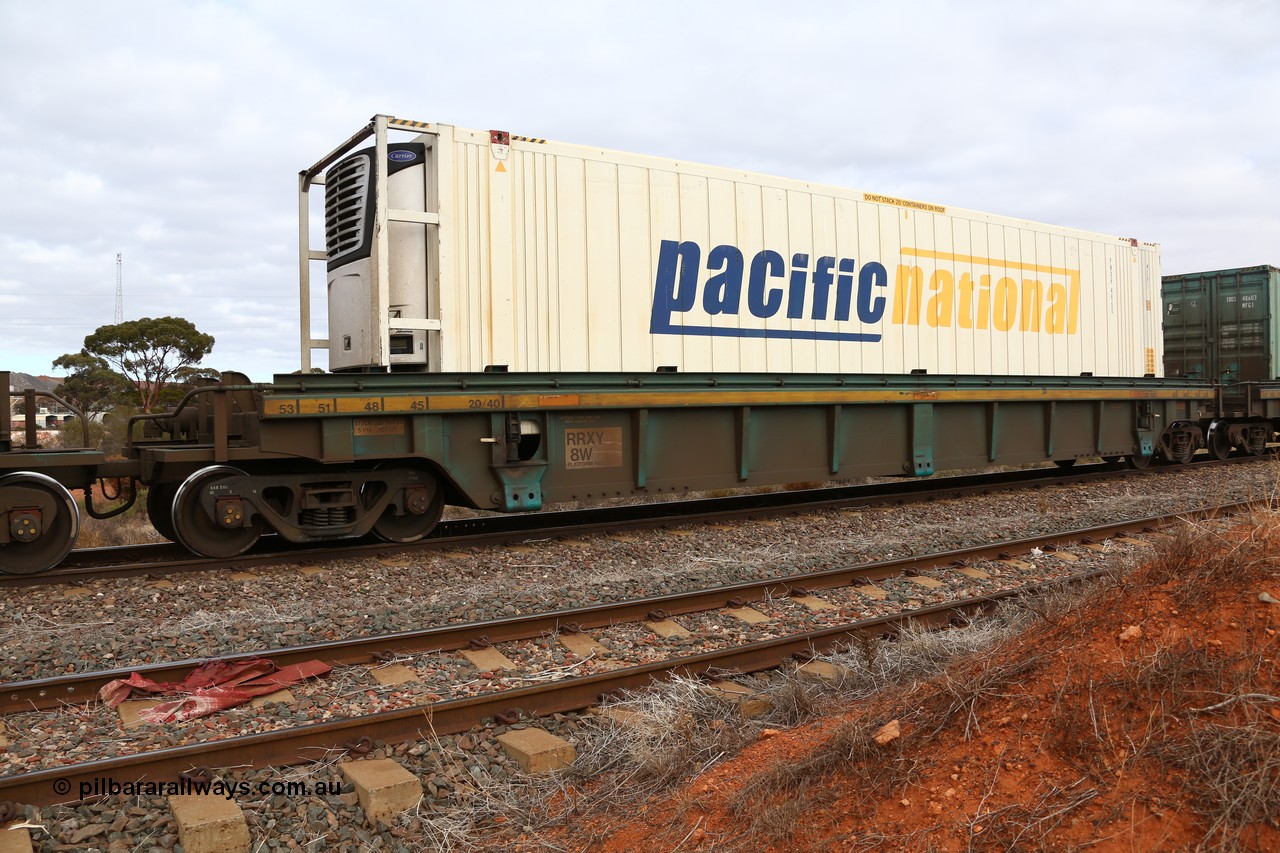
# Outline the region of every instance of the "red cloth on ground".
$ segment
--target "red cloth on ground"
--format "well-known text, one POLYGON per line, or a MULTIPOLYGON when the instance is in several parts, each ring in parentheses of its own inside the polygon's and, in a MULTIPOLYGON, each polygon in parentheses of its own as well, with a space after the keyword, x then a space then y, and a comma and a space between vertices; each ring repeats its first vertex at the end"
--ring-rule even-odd
POLYGON ((257 696, 271 693, 309 678, 326 674, 332 668, 317 660, 277 668, 271 660, 257 658, 241 661, 209 661, 192 670, 181 682, 155 682, 135 672, 127 678, 114 680, 101 688, 99 696, 109 707, 116 707, 135 691, 162 695, 189 694, 181 698, 140 712, 139 717, 150 722, 183 722, 242 704, 257 696))

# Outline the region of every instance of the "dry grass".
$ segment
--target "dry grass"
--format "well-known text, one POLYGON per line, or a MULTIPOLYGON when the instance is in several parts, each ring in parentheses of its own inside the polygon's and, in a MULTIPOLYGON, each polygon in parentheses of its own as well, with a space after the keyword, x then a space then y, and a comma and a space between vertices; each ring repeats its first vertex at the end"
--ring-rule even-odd
POLYGON ((1098 796, 1099 788, 1087 785, 1083 777, 1073 783, 1062 786, 1044 783, 1026 803, 1013 803, 991 810, 981 810, 969 820, 969 839, 971 849, 1016 851, 1041 849, 1077 808, 1098 796))
MULTIPOLYGON (((82 510, 80 532, 75 545, 79 548, 114 547, 128 545, 153 543, 167 541, 152 528, 146 512, 146 489, 140 489, 137 500, 133 506, 121 515, 108 519, 94 519, 82 510)), ((104 500, 95 488, 95 508, 103 510, 115 505, 115 502, 104 500)))
POLYGON ((999 695, 1035 662, 1028 658, 994 661, 982 652, 998 647, 1025 618, 1022 611, 1010 611, 1004 618, 986 619, 960 630, 932 632, 909 628, 894 642, 878 642, 870 652, 864 645, 831 658, 849 664, 840 694, 861 703, 858 714, 843 719, 824 742, 800 760, 754 775, 729 799, 729 809, 749 826, 748 836, 774 844, 789 840, 798 825, 795 815, 822 810, 831 794, 823 782, 839 775, 842 811, 873 813, 877 803, 900 797, 916 775, 917 765, 912 753, 960 718, 966 738, 976 729, 976 707, 999 695), (910 735, 878 743, 877 736, 891 719, 910 735))
MULTIPOLYGON (((933 633, 908 628, 895 638, 868 638, 828 658, 846 673, 838 684, 822 687, 792 679, 772 687, 773 716, 754 723, 682 708, 693 697, 658 691, 633 709, 653 724, 614 728, 606 738, 609 760, 596 767, 624 782, 606 784, 599 797, 577 799, 575 808, 593 815, 617 806, 632 791, 647 797, 695 776, 718 751, 732 752, 761 725, 793 725, 838 707, 858 709, 833 727, 825 741, 796 760, 742 778, 724 804, 739 831, 731 838, 717 837, 718 849, 747 849, 803 843, 803 832, 840 797, 837 813, 874 815, 883 803, 896 801, 924 771, 920 763, 935 738, 972 739, 982 735, 994 709, 1019 706, 1040 664, 1056 651, 1092 638, 1113 639, 1138 607, 1158 604, 1185 624, 1216 624, 1220 606, 1275 581, 1276 517, 1264 511, 1251 524, 1225 529, 1207 522, 1185 524, 1141 569, 1111 573, 1085 592, 1059 592, 1011 607, 999 616, 958 630, 933 633), (904 736, 880 745, 874 738, 886 720, 898 719, 904 736), (714 733, 703 725, 709 718, 725 721, 714 733)), ((1206 644, 1203 633, 1145 638, 1122 648, 1118 665, 1100 667, 1092 652, 1067 658, 1043 705, 1042 751, 1060 772, 1032 777, 1032 788, 1016 802, 988 798, 1001 788, 1002 761, 987 765, 987 794, 969 818, 970 846, 986 850, 1033 850, 1053 846, 1065 826, 1084 820, 1100 826, 1124 824, 1136 809, 1157 814, 1179 800, 1195 805, 1199 850, 1257 849, 1256 832, 1280 821, 1280 700, 1274 687, 1278 642, 1262 622, 1238 626, 1242 642, 1229 653, 1206 644), (1153 787, 1121 785, 1129 778, 1149 779, 1153 787)), ((896 834, 886 831, 849 840, 853 849, 928 849, 917 823, 896 834)), ((674 846, 690 825, 678 809, 670 840, 674 846)))
MULTIPOLYGON (((1240 634, 1238 650, 1226 653, 1199 635, 1150 642, 1127 656, 1118 672, 1100 679, 1086 666, 1069 671, 1058 691, 1045 745, 1102 786, 1127 773, 1181 781, 1182 794, 1204 820, 1204 834, 1196 849, 1215 850, 1255 849, 1249 838, 1261 825, 1280 826, 1280 731, 1270 709, 1280 707, 1280 697, 1274 696, 1276 640, 1264 625, 1231 623, 1240 634), (1227 718, 1205 721, 1210 714, 1227 718)), ((1131 581, 1149 589, 1158 587, 1185 621, 1197 619, 1211 625, 1220 620, 1215 610, 1243 592, 1251 596, 1275 579, 1276 519, 1265 512, 1226 533, 1188 522, 1131 581)))
MULTIPOLYGON (((506 826, 530 828, 575 822, 581 815, 629 817, 636 807, 675 790, 758 739, 762 728, 793 726, 878 695, 891 704, 901 699, 901 693, 960 659, 1000 642, 1030 617, 1031 610, 1015 608, 960 629, 936 632, 908 625, 894 640, 868 641, 821 658, 845 670, 845 677, 832 684, 799 678, 793 672, 774 679, 760 692, 771 708, 763 717, 746 718, 737 702, 709 690, 701 680, 677 677, 641 692, 625 694, 606 703, 589 736, 578 746, 578 758, 571 770, 559 775, 515 780, 485 788, 486 805, 478 814, 491 816, 499 802, 506 826)), ((804 812, 822 804, 816 783, 829 775, 856 767, 869 790, 881 791, 904 785, 913 770, 906 761, 893 762, 898 746, 880 747, 873 739, 882 722, 852 721, 837 730, 824 747, 798 764, 780 767, 756 780, 735 800, 745 817, 742 835, 716 849, 755 849, 761 839, 784 840, 804 812)), ((477 820, 468 832, 450 839, 457 850, 485 844, 483 821, 477 820)), ((696 798, 683 800, 683 810, 700 807, 696 798)), ((674 848, 682 838, 664 839, 674 848)), ((433 838, 440 838, 444 828, 436 827, 433 838)))
POLYGON ((1143 580, 1153 585, 1174 584, 1172 594, 1178 607, 1199 607, 1205 602, 1214 600, 1222 588, 1234 588, 1250 579, 1265 573, 1272 559, 1275 536, 1270 525, 1259 524, 1256 516, 1255 521, 1246 527, 1236 527, 1227 533, 1197 522, 1183 522, 1172 539, 1163 540, 1155 556, 1147 565, 1143 580))
MULTIPOLYGON (((1236 850, 1247 846, 1250 826, 1270 822, 1274 825, 1280 815, 1280 732, 1275 731, 1274 722, 1259 716, 1242 724, 1194 723, 1186 736, 1172 739, 1163 744, 1162 757, 1186 772, 1188 798, 1207 823, 1204 846, 1209 849, 1236 850)), ((1280 701, 1277 697, 1266 697, 1269 702, 1280 701)))

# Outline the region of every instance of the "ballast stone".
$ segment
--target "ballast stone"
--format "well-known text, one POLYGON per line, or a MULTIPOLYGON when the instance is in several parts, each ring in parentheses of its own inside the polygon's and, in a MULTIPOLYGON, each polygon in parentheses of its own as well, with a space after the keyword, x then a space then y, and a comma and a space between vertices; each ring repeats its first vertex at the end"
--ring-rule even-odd
POLYGON ((199 795, 173 795, 168 797, 170 810, 178 827, 178 833, 181 844, 186 853, 225 853, 248 850, 251 840, 244 814, 236 802, 219 795, 207 794, 199 795))

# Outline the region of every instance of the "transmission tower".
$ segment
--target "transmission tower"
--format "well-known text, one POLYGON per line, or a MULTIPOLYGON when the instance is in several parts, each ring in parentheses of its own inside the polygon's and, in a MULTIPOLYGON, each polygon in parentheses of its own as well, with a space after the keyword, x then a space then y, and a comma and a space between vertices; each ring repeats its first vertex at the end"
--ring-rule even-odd
POLYGON ((122 253, 117 253, 116 258, 116 285, 115 304, 114 323, 118 325, 123 322, 123 300, 122 277, 122 253))

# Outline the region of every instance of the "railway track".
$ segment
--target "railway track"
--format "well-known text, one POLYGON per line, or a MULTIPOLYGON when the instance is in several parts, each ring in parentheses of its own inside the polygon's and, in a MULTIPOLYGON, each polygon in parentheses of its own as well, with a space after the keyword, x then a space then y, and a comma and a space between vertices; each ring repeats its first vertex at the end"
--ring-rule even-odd
MULTIPOLYGON (((523 541, 534 535, 540 537, 575 536, 593 532, 644 529, 682 524, 780 515, 880 503, 938 500, 1002 490, 1102 481, 1128 477, 1159 476, 1161 471, 1139 472, 1102 463, 1070 468, 1044 468, 833 488, 821 488, 670 502, 515 515, 483 516, 442 522, 430 538, 411 544, 359 541, 300 547, 277 537, 265 537, 252 551, 238 557, 218 559, 196 557, 169 543, 74 550, 60 569, 37 575, 0 575, 0 588, 82 583, 111 578, 211 570, 234 569, 380 554, 452 549, 523 541)), ((1196 468, 1257 463, 1256 457, 1235 457, 1225 460, 1199 462, 1196 468)), ((1170 472, 1186 471, 1186 466, 1169 467, 1170 472)))
MULTIPOLYGON (((850 622, 839 617, 815 627, 774 626, 773 635, 753 642, 627 665, 549 683, 517 687, 348 718, 238 736, 214 742, 185 744, 154 751, 0 777, 0 799, 36 804, 56 802, 55 783, 77 791, 81 781, 101 777, 165 779, 195 767, 292 764, 331 750, 358 751, 364 737, 391 742, 421 737, 426 730, 439 734, 464 731, 486 717, 509 720, 576 709, 595 703, 601 693, 642 687, 655 678, 674 674, 697 675, 720 670, 747 672, 775 666, 793 655, 819 652, 861 633, 886 633, 905 618, 941 622, 1039 586, 1044 580, 1017 576, 1014 584, 990 593, 850 622)), ((612 629, 629 623, 667 621, 673 617, 726 608, 737 610, 763 604, 768 609, 787 597, 794 603, 844 589, 941 570, 982 560, 1011 559, 1014 555, 1151 529, 1190 513, 1177 513, 1013 542, 673 595, 494 621, 263 652, 279 664, 316 657, 337 664, 365 663, 388 656, 458 649, 474 644, 497 645, 549 634, 612 629)), ((34 707, 47 708, 91 698, 101 684, 123 672, 101 672, 0 685, 5 712, 34 707)), ((179 678, 197 662, 189 661, 133 669, 159 681, 179 678)), ((1238 511, 1251 504, 1234 504, 1214 509, 1222 513, 1238 511)))
MULTIPOLYGON (((1101 539, 1152 529, 1186 515, 1173 514, 971 548, 917 556, 701 590, 511 618, 288 647, 216 658, 227 662, 267 656, 281 666, 316 659, 338 666, 368 663, 396 654, 417 654, 466 648, 477 642, 495 643, 526 639, 566 629, 584 630, 644 619, 659 612, 663 618, 712 609, 739 602, 739 606, 771 598, 788 597, 865 582, 870 584, 889 577, 974 561, 1006 558, 1011 554, 1058 548, 1077 541, 1101 539)), ((58 676, 0 685, 0 714, 55 708, 69 702, 91 701, 104 684, 135 671, 155 681, 179 681, 207 658, 58 676)), ((1219 512, 1233 512, 1250 505, 1241 503, 1214 508, 1219 512)))

